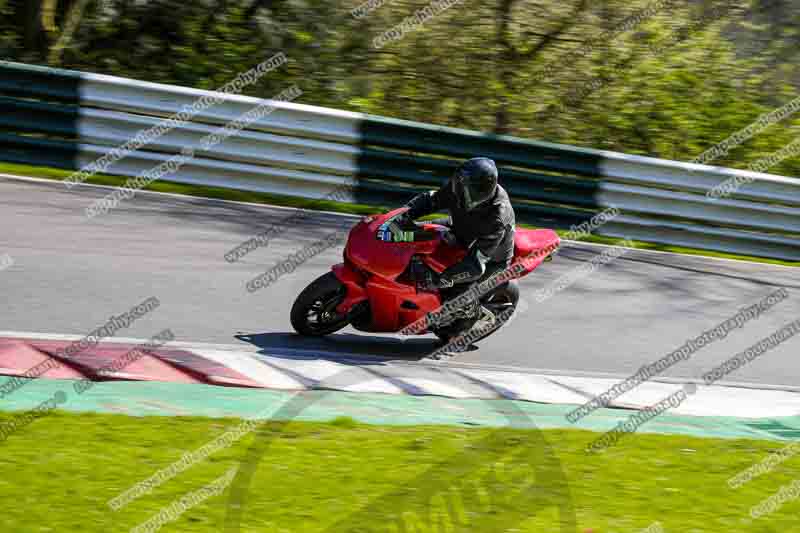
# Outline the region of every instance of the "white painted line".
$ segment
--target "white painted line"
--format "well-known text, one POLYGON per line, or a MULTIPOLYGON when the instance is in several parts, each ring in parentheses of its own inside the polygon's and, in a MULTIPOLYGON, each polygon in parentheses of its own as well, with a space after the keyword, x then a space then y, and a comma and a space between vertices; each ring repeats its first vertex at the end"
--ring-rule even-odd
POLYGON ((282 390, 301 390, 306 387, 300 382, 292 378, 287 374, 265 364, 251 354, 244 352, 227 351, 215 349, 195 349, 190 350, 201 357, 206 358, 229 368, 251 379, 267 388, 282 390))
MULTIPOLYGON (((758 418, 800 415, 800 393, 774 390, 763 390, 714 385, 710 386, 698 385, 696 393, 688 397, 677 407, 668 411, 670 413, 697 416, 733 416, 743 418, 758 418)), ((610 407, 641 409, 654 405, 681 389, 681 385, 652 382, 645 382, 610 402, 610 407)), ((613 380, 563 376, 551 379, 567 386, 587 392, 587 397, 580 404, 588 402, 591 398, 607 391, 618 382, 613 380)))
POLYGON ((460 370, 461 373, 508 391, 512 393, 514 399, 546 403, 580 404, 587 400, 584 397, 552 383, 547 376, 531 375, 522 375, 509 372, 477 370, 460 370))
POLYGON ((316 384, 316 388, 322 388, 353 392, 369 392, 391 394, 405 394, 402 389, 354 365, 346 365, 323 359, 290 359, 257 355, 256 357, 273 366, 285 370, 290 375, 294 374, 316 384))
MULTIPOLYGON (((629 374, 589 371, 565 368, 554 369, 460 362, 456 360, 447 361, 399 360, 389 356, 339 352, 327 350, 284 348, 272 350, 277 354, 286 355, 289 359, 293 356, 305 356, 309 358, 323 358, 357 365, 361 362, 380 361, 393 367, 401 367, 405 366, 444 369, 452 369, 497 372, 504 374, 539 375, 546 377, 560 377, 600 379, 610 380, 612 385, 630 376, 629 374)), ((249 343, 235 344, 223 344, 177 341, 171 341, 164 344, 164 348, 183 349, 188 351, 203 350, 220 350, 261 356, 265 350, 249 343)), ((86 335, 57 334, 34 332, 0 331, 0 337, 21 338, 36 340, 78 341, 86 335)), ((771 390, 800 393, 800 386, 732 381, 721 381, 714 385, 757 390, 771 390)), ((703 384, 702 379, 674 378, 659 376, 646 383, 661 383, 681 385, 687 383, 703 384)), ((151 341, 144 338, 112 337, 103 339, 100 343, 141 344, 151 341)))
POLYGON ((448 383, 443 380, 440 380, 417 376, 392 376, 396 379, 399 379, 415 387, 420 391, 421 395, 431 395, 462 399, 473 398, 482 398, 491 399, 495 395, 477 396, 473 393, 467 391, 454 383, 448 383))
MULTIPOLYGON (((283 355, 268 356, 236 345, 230 349, 220 349, 218 345, 204 345, 197 343, 168 343, 169 348, 181 344, 198 355, 230 368, 271 389, 300 390, 312 388, 390 394, 434 395, 455 398, 494 399, 498 397, 554 404, 581 405, 606 391, 620 381, 616 378, 567 375, 562 371, 548 374, 523 372, 514 369, 482 368, 476 365, 455 365, 384 361, 361 362, 351 359, 345 363, 327 359, 321 354, 316 357, 283 355)), ((695 392, 669 413, 696 416, 733 416, 743 418, 763 418, 800 415, 800 393, 792 391, 759 389, 754 385, 739 387, 720 385, 707 386, 700 384, 695 392)), ((640 409, 654 405, 694 380, 669 382, 651 381, 642 384, 613 401, 611 407, 640 409)), ((82 336, 4 332, 0 332, 0 336, 32 339, 77 340, 82 336)), ((145 339, 116 338, 116 342, 139 344, 145 339)))
MULTIPOLYGON (((632 408, 642 408, 655 404, 683 387, 678 384, 671 384, 648 381, 625 393, 609 403, 611 407, 632 408)), ((570 388, 585 392, 586 396, 580 403, 585 403, 594 397, 606 392, 619 382, 613 379, 563 376, 550 377, 553 382, 561 383, 570 388)))
MULTIPOLYGON (((226 344, 204 343, 177 341, 170 341, 163 344, 163 348, 170 348, 191 350, 196 349, 211 349, 250 353, 256 353, 260 351, 258 347, 248 343, 236 344, 226 344)), ((51 341, 65 341, 67 342, 78 341, 86 336, 84 335, 66 334, 58 334, 35 332, 0 331, 0 337, 18 338, 34 340, 51 341)), ((125 344, 132 344, 136 345, 150 342, 150 339, 127 337, 110 337, 101 339, 100 343, 125 344)))
POLYGON ((742 418, 763 418, 796 416, 800 415, 800 394, 781 391, 766 391, 737 389, 729 387, 709 386, 699 386, 697 392, 689 397, 676 408, 669 411, 670 413, 697 416, 734 416, 742 418))
POLYGON ((107 371, 100 374, 103 377, 113 377, 121 380, 144 381, 153 381, 144 379, 143 374, 135 374, 122 371, 112 372, 107 371))

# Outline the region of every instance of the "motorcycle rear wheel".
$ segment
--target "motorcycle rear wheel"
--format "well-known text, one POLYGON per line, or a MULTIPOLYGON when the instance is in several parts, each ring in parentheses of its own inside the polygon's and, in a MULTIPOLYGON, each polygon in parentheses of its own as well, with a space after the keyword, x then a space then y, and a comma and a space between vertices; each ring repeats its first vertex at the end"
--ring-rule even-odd
POLYGON ((307 336, 324 336, 335 332, 347 326, 349 322, 346 314, 336 313, 336 307, 342 302, 346 295, 346 288, 331 271, 311 282, 298 296, 292 307, 290 314, 290 322, 297 333, 307 336))
MULTIPOLYGON (((519 300, 519 288, 514 280, 501 285, 483 298, 481 304, 497 316, 505 316, 505 320, 498 321, 495 325, 470 341, 475 343, 486 338, 500 329, 514 311, 519 300)), ((476 322, 477 318, 471 319, 459 319, 447 326, 438 329, 434 332, 442 343, 446 344, 460 335, 467 333, 476 322)))

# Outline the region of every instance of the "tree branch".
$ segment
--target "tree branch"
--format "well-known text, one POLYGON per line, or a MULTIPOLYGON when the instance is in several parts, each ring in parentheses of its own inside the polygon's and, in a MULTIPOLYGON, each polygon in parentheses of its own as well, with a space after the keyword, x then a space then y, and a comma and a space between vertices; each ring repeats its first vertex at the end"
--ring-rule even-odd
POLYGON ((585 10, 588 0, 580 0, 576 6, 568 16, 563 18, 559 26, 552 31, 546 34, 537 44, 527 51, 521 54, 521 58, 528 60, 541 52, 556 40, 572 26, 579 14, 585 10))

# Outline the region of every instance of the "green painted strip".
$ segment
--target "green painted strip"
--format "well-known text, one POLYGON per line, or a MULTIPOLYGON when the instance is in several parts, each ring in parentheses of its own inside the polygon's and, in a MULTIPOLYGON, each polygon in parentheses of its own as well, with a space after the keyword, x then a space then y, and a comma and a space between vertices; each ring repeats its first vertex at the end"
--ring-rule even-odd
POLYGON ((787 439, 796 440, 800 439, 800 428, 796 428, 788 426, 781 422, 774 420, 767 420, 765 421, 761 421, 749 423, 747 425, 760 431, 765 431, 782 439, 787 439))
POLYGON ((530 204, 517 202, 513 202, 517 221, 519 223, 526 223, 531 225, 556 229, 565 229, 575 225, 579 225, 584 222, 588 221, 599 211, 588 211, 553 205, 530 204))
MULTIPOLYGON (((503 427, 509 425, 509 413, 517 412, 519 427, 525 427, 529 417, 542 429, 582 429, 607 432, 630 415, 630 410, 601 409, 574 425, 568 423, 564 416, 575 406, 542 404, 508 400, 464 400, 439 397, 320 391, 287 392, 270 390, 152 382, 108 382, 98 383, 82 395, 77 395, 72 388, 74 380, 35 380, 3 400, 3 410, 15 411, 31 409, 63 390, 67 401, 58 407, 67 411, 80 412, 118 413, 134 416, 173 416, 234 417, 246 418, 277 411, 297 393, 316 398, 294 419, 308 421, 329 421, 338 417, 347 416, 364 423, 384 425, 416 425, 431 424, 467 426, 503 427), (503 409, 503 403, 514 403, 514 409, 503 409)), ((640 428, 640 433, 675 434, 708 437, 777 440, 796 439, 800 433, 800 417, 760 420, 731 417, 698 417, 662 414, 640 428)), ((511 417, 511 424, 518 421, 511 417)))
POLYGON ((50 136, 55 135, 68 138, 78 138, 79 107, 74 105, 57 104, 24 100, 13 98, 0 97, 0 130, 10 132, 31 132, 44 133, 50 136))
POLYGON ((514 137, 483 134, 478 132, 372 116, 365 116, 360 125, 362 148, 377 147, 398 149, 421 153, 428 153, 459 158, 466 158, 480 155, 492 158, 500 165, 513 165, 522 167, 584 175, 596 177, 601 175, 602 157, 593 153, 567 149, 554 145, 514 137))
POLYGON ((0 160, 15 163, 29 164, 71 170, 76 170, 78 166, 78 146, 75 142, 56 140, 51 140, 0 133, 0 160))
MULTIPOLYGON (((524 203, 514 201, 514 205, 517 222, 551 228, 567 228, 589 220, 598 211, 590 211, 570 208, 561 206, 524 203)), ((355 193, 356 203, 392 207, 401 205, 409 200, 415 195, 430 189, 433 187, 416 187, 406 186, 365 179, 360 179, 355 193)))
POLYGON ((359 179, 357 187, 354 192, 355 199, 354 202, 358 204, 383 206, 393 208, 403 204, 411 199, 414 195, 431 189, 431 187, 415 187, 384 182, 365 179, 359 179))
POLYGON ((82 73, 78 72, 39 66, 4 61, 0 61, 0 93, 14 96, 35 97, 46 99, 53 99, 80 104, 80 88, 82 73))
POLYGON ((41 165, 71 170, 78 169, 78 148, 76 142, 68 142, 63 139, 78 139, 81 73, 31 65, 0 61, 0 95, 7 95, 0 98, 0 160, 8 162, 41 165), (31 133, 44 134, 46 138, 23 136, 19 133, 31 133), (31 101, 32 97, 56 102, 31 101), (7 96, 15 96, 27 98, 23 100, 7 96), (65 102, 78 105, 64 105, 65 102))
MULTIPOLYGON (((359 162, 359 177, 366 179, 378 179, 402 182, 417 185, 426 185, 432 188, 437 188, 454 172, 461 160, 426 157, 414 157, 394 152, 366 148, 362 150, 359 162)), ((501 183, 513 198, 537 201, 542 201, 593 208, 597 207, 595 196, 599 188, 599 182, 591 179, 582 179, 566 176, 556 176, 510 169, 501 167, 501 183)))
POLYGON ((492 157, 497 163, 500 173, 500 182, 510 194, 519 222, 556 228, 566 228, 587 221, 602 209, 598 200, 602 157, 593 153, 585 153, 553 145, 511 137, 481 134, 477 132, 365 115, 359 125, 361 139, 356 174, 359 184, 355 192, 357 203, 372 203, 378 189, 388 183, 407 186, 408 196, 395 192, 391 196, 405 201, 415 193, 440 187, 463 159, 478 156, 492 157), (555 173, 545 175, 542 170, 555 173))

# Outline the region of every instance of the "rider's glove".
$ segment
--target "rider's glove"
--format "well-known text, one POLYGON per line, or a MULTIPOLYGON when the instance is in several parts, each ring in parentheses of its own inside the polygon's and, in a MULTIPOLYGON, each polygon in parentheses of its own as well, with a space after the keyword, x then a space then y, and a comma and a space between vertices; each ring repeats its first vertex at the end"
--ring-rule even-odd
POLYGON ((407 227, 413 223, 413 219, 410 215, 410 211, 408 210, 397 216, 393 221, 401 228, 407 227))
POLYGON ((447 245, 451 247, 456 247, 460 245, 455 235, 452 231, 448 230, 443 230, 440 234, 443 242, 447 245))

